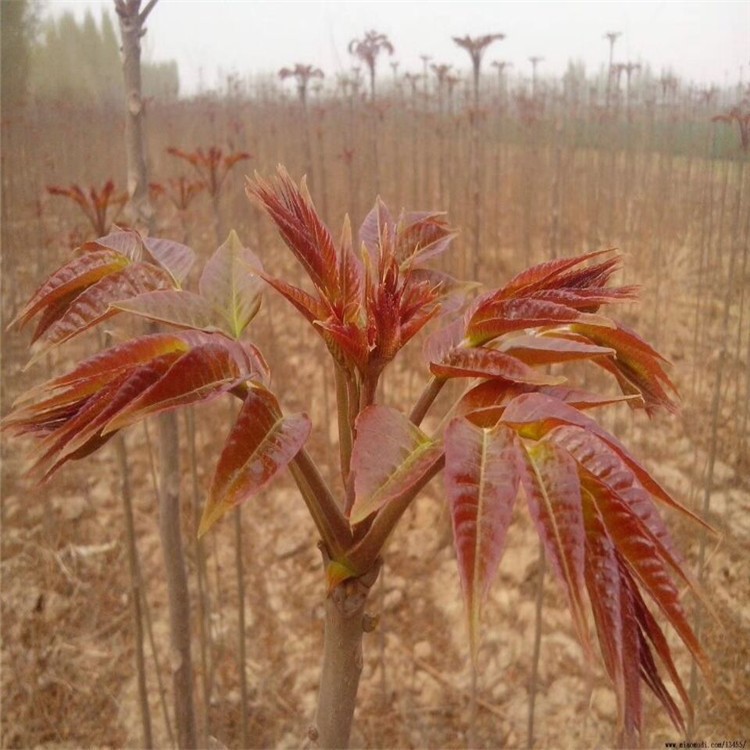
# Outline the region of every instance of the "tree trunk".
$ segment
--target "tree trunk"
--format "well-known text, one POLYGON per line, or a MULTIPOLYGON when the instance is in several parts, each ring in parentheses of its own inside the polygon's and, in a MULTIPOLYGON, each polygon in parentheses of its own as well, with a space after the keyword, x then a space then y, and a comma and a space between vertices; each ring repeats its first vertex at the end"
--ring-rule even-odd
MULTIPOLYGON (((325 628, 323 662, 315 722, 309 731, 309 738, 315 748, 348 748, 358 687, 363 665, 362 635, 375 629, 376 620, 365 612, 369 591, 377 579, 380 568, 380 562, 363 577, 341 583, 328 597, 325 604, 325 628)), ((324 551, 324 563, 329 562, 324 551)))
POLYGON ((144 137, 144 105, 142 97, 141 72, 141 37, 145 34, 144 23, 156 0, 150 0, 143 12, 140 12, 141 0, 115 0, 115 5, 119 20, 122 41, 123 69, 126 103, 126 121, 125 132, 128 176, 127 180, 131 206, 138 221, 150 228, 153 221, 153 212, 148 199, 148 173, 145 156, 144 137))
POLYGON ((164 557, 169 607, 170 637, 170 661, 174 691, 175 719, 179 749, 195 748, 197 744, 193 695, 193 674, 190 643, 190 611, 187 574, 185 564, 180 525, 180 505, 179 501, 180 473, 177 423, 172 413, 158 417, 160 454, 159 526, 164 557))
MULTIPOLYGON (((159 521, 162 550, 164 555, 169 604, 170 634, 170 662, 172 666, 178 744, 180 748, 193 748, 197 745, 192 681, 193 675, 190 647, 190 613, 188 585, 180 525, 180 503, 179 438, 176 417, 173 413, 158 417, 161 477, 159 496, 159 521)), ((125 129, 129 195, 135 221, 143 225, 149 232, 153 229, 154 215, 150 204, 148 190, 148 173, 145 154, 144 129, 144 109, 141 84, 141 38, 145 33, 144 23, 158 0, 150 0, 141 12, 141 0, 114 0, 122 37, 123 71, 127 108, 125 129)))

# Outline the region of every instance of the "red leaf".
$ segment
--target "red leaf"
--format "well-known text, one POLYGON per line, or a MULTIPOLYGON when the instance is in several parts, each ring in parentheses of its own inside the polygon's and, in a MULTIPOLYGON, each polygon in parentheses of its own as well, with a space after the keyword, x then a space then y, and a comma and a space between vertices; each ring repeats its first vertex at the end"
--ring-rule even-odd
POLYGON ((524 469, 521 478, 531 515, 554 571, 564 586, 579 639, 587 655, 591 654, 583 595, 584 583, 585 536, 581 502, 580 481, 575 460, 565 451, 548 441, 541 441, 525 451, 524 469))
POLYGON ((284 168, 279 167, 277 178, 269 184, 256 176, 255 183, 250 183, 247 189, 249 197, 257 200, 275 223, 284 241, 303 266, 315 285, 330 302, 338 299, 339 291, 338 267, 334 243, 329 231, 321 221, 303 184, 298 189, 284 168))
POLYGON ((80 249, 85 252, 108 249, 125 256, 132 262, 141 262, 143 255, 143 239, 137 231, 133 230, 129 230, 115 229, 107 235, 96 240, 87 242, 82 245, 80 249))
POLYGON ((589 493, 583 487, 583 514, 585 530, 585 559, 584 574, 599 642, 605 667, 612 681, 617 701, 619 725, 624 726, 623 716, 625 709, 625 686, 623 630, 621 607, 621 574, 615 546, 607 533, 599 512, 589 493))
POLYGON ((12 323, 23 326, 44 308, 53 308, 59 301, 69 301, 74 296, 106 276, 121 270, 128 265, 128 259, 111 250, 102 249, 78 256, 53 273, 34 294, 12 323))
POLYGON ((507 299, 527 294, 542 288, 558 287, 562 285, 554 283, 567 271, 591 259, 613 251, 608 249, 593 252, 574 257, 551 260, 522 271, 496 292, 498 299, 507 299))
POLYGON ((501 425, 489 430, 478 428, 462 418, 454 418, 445 431, 445 486, 452 522, 454 540, 462 588, 467 608, 472 659, 476 660, 481 609, 497 571, 504 549, 505 539, 519 487, 520 447, 512 431, 501 425))
POLYGON ((385 233, 392 239, 396 233, 396 226, 393 217, 385 203, 378 197, 373 207, 365 218, 359 230, 359 241, 368 252, 373 265, 377 265, 380 253, 380 246, 385 233))
POLYGON ((604 327, 614 324, 605 317, 589 313, 581 312, 567 306, 526 297, 518 299, 504 299, 494 300, 490 298, 482 299, 475 306, 467 327, 467 336, 472 345, 484 344, 506 333, 513 331, 531 328, 565 325, 579 322, 604 327))
POLYGON ((598 437, 619 455, 649 493, 670 507, 690 517, 708 529, 712 528, 687 508, 676 501, 669 494, 657 481, 625 448, 616 438, 608 433, 593 420, 587 417, 571 406, 541 393, 532 393, 519 396, 508 404, 502 420, 512 426, 523 436, 537 441, 553 428, 563 425, 572 425, 577 426, 598 437))
POLYGON ((280 279, 274 278, 263 272, 259 272, 259 275, 271 286, 285 298, 311 323, 324 320, 329 316, 329 309, 325 304, 303 290, 288 283, 280 279))
POLYGON ((573 332, 583 336, 595 344, 613 349, 617 356, 612 360, 598 360, 598 364, 614 374, 625 394, 639 394, 644 398, 646 411, 650 416, 660 406, 674 413, 677 409, 676 405, 666 392, 665 387, 676 393, 676 389, 660 363, 667 362, 661 355, 636 334, 620 324, 615 327, 602 327, 581 321, 571 326, 573 332))
POLYGON ((464 333, 465 325, 463 320, 459 319, 449 324, 445 327, 437 330, 428 335, 423 347, 423 353, 424 359, 428 362, 440 362, 447 358, 451 351, 459 346, 464 340, 464 333))
POLYGON ((196 346, 177 360, 159 380, 144 390, 117 413, 105 428, 105 432, 121 429, 145 417, 192 403, 209 400, 230 390, 240 383, 253 377, 252 368, 241 369, 235 355, 226 344, 218 337, 213 341, 196 346))
MULTIPOLYGON (((418 267, 410 267, 407 272, 410 283, 419 284, 424 284, 435 293, 437 302, 439 301, 441 314, 456 313, 465 305, 467 294, 478 285, 474 283, 462 281, 440 270, 418 267)), ((463 326, 461 332, 463 338, 463 326)), ((459 318, 456 322, 461 322, 459 318)))
MULTIPOLYGON (((672 658, 670 649, 664 634, 646 605, 635 583, 625 568, 621 565, 622 574, 633 595, 636 616, 642 633, 648 638, 665 667, 683 702, 691 719, 693 714, 693 710, 688 693, 678 673, 672 658)), ((685 728, 681 713, 674 702, 656 673, 652 658, 651 663, 646 665, 648 676, 644 675, 646 681, 667 710, 677 729, 684 732, 685 728)), ((642 652, 650 654, 646 643, 642 652)))
POLYGON ((196 259, 195 252, 188 246, 172 240, 153 237, 144 237, 143 244, 157 263, 168 271, 177 284, 181 284, 187 277, 196 259))
POLYGON ((533 293, 528 297, 567 306, 575 309, 587 312, 596 312, 601 305, 631 300, 638 296, 639 287, 631 286, 612 288, 577 288, 545 289, 533 293))
POLYGON ((579 464, 603 483, 615 494, 624 500, 632 510, 644 523, 669 554, 671 562, 677 571, 684 562, 675 548, 666 525, 660 516, 650 495, 641 485, 637 477, 619 453, 602 439, 580 428, 571 426, 554 428, 547 436, 563 447, 577 460, 579 464))
POLYGON ((669 558, 663 547, 645 525, 623 500, 614 494, 602 483, 591 476, 582 478, 601 515, 609 535, 615 544, 620 555, 642 586, 658 605, 706 674, 710 671, 708 660, 689 623, 688 618, 680 602, 680 593, 670 577, 664 560, 669 558))
POLYGON ((360 413, 356 421, 356 435, 353 448, 351 464, 354 475, 355 499, 351 512, 351 524, 357 524, 380 509, 411 486, 416 485, 442 457, 442 448, 421 431, 402 413, 389 407, 377 405, 368 407, 360 413))
POLYGON ((78 295, 65 312, 42 335, 39 340, 41 345, 37 347, 34 359, 38 358, 43 352, 68 340, 117 313, 111 304, 152 290, 169 288, 173 282, 165 271, 153 265, 138 263, 129 265, 122 270, 104 277, 78 295))
MULTIPOLYGON (((124 371, 162 355, 172 352, 177 357, 188 350, 190 338, 182 334, 159 333, 146 335, 107 349, 92 356, 80 363, 70 372, 46 382, 28 391, 20 400, 25 403, 42 393, 65 388, 82 389, 80 395, 92 392, 113 379, 124 371)), ((75 393, 73 389, 65 393, 75 393)))
POLYGON ((632 591, 627 585, 620 585, 620 613, 622 625, 624 693, 624 698, 618 737, 620 746, 624 748, 639 747, 643 720, 643 707, 640 680, 643 655, 641 634, 636 617, 632 591))
POLYGON ((66 461, 89 453, 105 442, 109 433, 147 414, 198 400, 205 400, 236 386, 247 387, 246 381, 266 382, 268 377, 267 364, 254 346, 237 342, 225 336, 191 331, 178 336, 154 335, 116 347, 89 359, 71 373, 34 390, 26 400, 44 392, 52 391, 52 395, 38 403, 19 407, 3 421, 2 428, 18 434, 30 432, 42 439, 41 449, 43 454, 37 466, 47 468, 47 476, 66 461))
POLYGON ((307 415, 301 414, 285 417, 272 393, 263 388, 251 388, 223 449, 212 482, 208 501, 204 509, 198 533, 200 538, 227 512, 259 492, 273 480, 295 457, 309 436, 311 425, 307 415))
POLYGON ((512 356, 529 365, 534 366, 606 356, 610 356, 615 354, 613 349, 598 346, 588 343, 583 339, 572 339, 541 335, 521 335, 509 339, 501 344, 500 350, 512 356))
POLYGON ((500 419, 508 402, 517 396, 528 391, 531 386, 514 383, 501 379, 492 379, 483 381, 465 393, 457 404, 456 411, 457 416, 463 416, 478 427, 493 428, 500 419))
POLYGON ((331 353, 336 361, 343 366, 346 367, 352 364, 362 372, 366 369, 371 354, 366 331, 353 324, 342 324, 333 320, 327 321, 315 321, 315 328, 321 332, 331 353))
POLYGON ((173 360, 173 355, 169 354, 150 361, 114 379, 103 389, 87 399, 75 416, 67 420, 49 435, 41 444, 39 450, 43 452, 41 457, 34 466, 34 470, 44 470, 47 478, 77 452, 83 451, 83 455, 87 455, 105 442, 107 438, 103 429, 109 420, 145 389, 158 380, 168 369, 173 360), (93 441, 94 445, 90 450, 85 447, 93 441))
POLYGON ((502 416, 507 404, 523 393, 539 393, 568 404, 578 410, 583 410, 620 402, 628 397, 609 397, 563 386, 533 386, 521 384, 514 384, 498 379, 484 381, 465 393, 457 404, 456 413, 466 417, 478 426, 493 427, 502 416))
POLYGON ((339 267, 340 297, 337 311, 339 319, 348 325, 358 322, 362 313, 364 270, 363 264, 354 252, 352 245, 351 228, 349 217, 345 216, 342 232, 339 244, 339 267))
POLYGON ((439 377, 449 378, 454 377, 468 377, 501 378, 508 381, 538 385, 549 385, 564 382, 565 378, 552 376, 535 370, 514 357, 496 350, 479 347, 481 348, 454 348, 442 362, 431 362, 430 367, 433 374, 439 377))
POLYGON ((408 264, 409 268, 422 264, 446 251, 457 234, 448 224, 445 218, 445 212, 416 212, 402 213, 395 230, 395 258, 403 265, 408 264))

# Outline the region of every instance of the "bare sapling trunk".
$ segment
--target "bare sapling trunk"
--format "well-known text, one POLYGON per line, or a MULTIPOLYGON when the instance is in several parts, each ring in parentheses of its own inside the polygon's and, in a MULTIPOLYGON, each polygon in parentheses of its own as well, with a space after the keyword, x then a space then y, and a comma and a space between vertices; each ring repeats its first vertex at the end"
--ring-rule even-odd
MULTIPOLYGON (((359 682, 363 666, 363 634, 374 630, 378 620, 365 612, 369 592, 377 579, 380 568, 379 563, 364 576, 346 582, 335 589, 325 602, 325 621, 323 661, 315 723, 309 730, 309 738, 313 747, 328 748, 348 748, 359 682)), ((324 564, 328 563, 327 554, 323 549, 324 564)))
POLYGON ((179 748, 193 748, 197 746, 193 696, 193 674, 190 643, 190 615, 188 583, 180 525, 180 471, 177 422, 173 414, 158 417, 159 437, 160 484, 159 499, 159 525, 162 549, 164 554, 169 605, 170 639, 170 663, 173 679, 175 714, 179 748))
MULTIPOLYGON (((180 498, 179 440, 176 416, 172 413, 158 417, 161 475, 159 498, 159 523, 162 549, 164 554, 169 604, 170 636, 170 662, 172 670, 178 744, 181 749, 197 747, 192 679, 193 675, 190 647, 190 612, 187 575, 180 526, 180 498)), ((115 0, 122 38, 123 72, 127 107, 125 132, 129 195, 136 220, 152 230, 154 219, 148 192, 148 173, 145 154, 144 131, 144 108, 141 83, 141 38, 145 33, 145 21, 158 0, 150 0, 142 11, 141 0, 115 0)))
MULTIPOLYGON (((734 287, 738 252, 737 243, 732 236, 729 241, 731 246, 725 288, 724 304, 715 379, 711 411, 711 428, 708 461, 705 478, 701 511, 704 518, 708 518, 711 508, 711 501, 714 489, 714 472, 718 452, 719 426, 722 410, 722 385, 728 352, 730 316, 734 293, 734 287)), ((708 543, 705 531, 701 531, 697 567, 697 578, 700 583, 705 582, 707 549, 708 543)), ((696 703, 699 686, 696 668, 691 664, 690 685, 690 698, 696 703)), ((703 625, 702 611, 696 607, 694 629, 697 635, 701 634, 703 625)), ((725 179, 721 200, 721 209, 722 225, 725 211, 727 178, 725 179)), ((720 255, 722 248, 722 232, 720 230, 717 248, 720 255)), ((692 715, 688 727, 690 737, 695 727, 692 715)), ((737 164, 738 176, 742 174, 742 162, 737 164)), ((738 179, 738 192, 742 183, 738 179)), ((728 175, 730 165, 725 169, 728 175)))
POLYGON ((143 623, 141 602, 142 590, 142 582, 135 536, 132 496, 126 445, 123 436, 117 435, 115 446, 121 478, 121 490, 125 514, 129 565, 131 582, 131 595, 132 599, 138 691, 143 735, 143 748, 153 748, 151 719, 146 678, 143 623))
MULTIPOLYGON (((126 539, 131 589, 134 635, 134 641, 139 706, 141 717, 143 740, 143 748, 153 748, 152 728, 146 674, 142 602, 143 588, 136 537, 127 448, 123 434, 119 434, 114 438, 115 449, 121 485, 120 486, 125 521, 126 539)), ((104 336, 100 334, 100 348, 104 349, 111 344, 110 335, 104 336)))

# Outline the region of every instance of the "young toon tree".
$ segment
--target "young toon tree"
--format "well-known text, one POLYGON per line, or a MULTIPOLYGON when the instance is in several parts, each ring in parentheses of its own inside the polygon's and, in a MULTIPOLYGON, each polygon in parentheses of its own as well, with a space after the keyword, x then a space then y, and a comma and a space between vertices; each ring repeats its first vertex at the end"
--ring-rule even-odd
POLYGON ((83 246, 76 258, 52 274, 17 318, 21 325, 41 315, 34 337, 42 351, 123 310, 176 327, 174 332, 135 337, 83 361, 70 372, 26 392, 2 426, 13 434, 30 434, 40 442, 35 470, 47 478, 67 461, 88 455, 121 429, 149 415, 229 394, 244 402, 216 466, 199 533, 204 534, 231 509, 255 495, 286 467, 291 471, 316 527, 325 564, 325 640, 318 709, 310 740, 322 747, 347 747, 362 662, 362 635, 374 622, 364 613, 369 591, 377 577, 385 543, 408 506, 433 477, 442 472, 468 620, 468 648, 476 663, 482 606, 498 569, 516 497, 522 493, 553 570, 563 586, 585 654, 591 655, 587 599, 602 657, 617 697, 619 743, 634 747, 642 730, 642 684, 648 685, 679 731, 684 731, 683 713, 662 679, 665 672, 690 714, 688 696, 651 607, 658 607, 706 674, 709 662, 689 625, 678 587, 696 588, 656 507, 661 503, 703 523, 671 497, 622 444, 585 412, 623 399, 650 414, 660 408, 675 409, 662 357, 637 335, 601 312, 602 305, 633 299, 636 288, 607 286, 620 261, 611 250, 547 262, 472 300, 461 299, 466 287, 428 263, 449 248, 454 235, 439 212, 404 213, 396 220, 379 199, 363 224, 355 247, 347 218, 338 245, 317 215, 303 181, 298 187, 282 168, 275 179, 250 181, 247 194, 266 211, 313 284, 307 291, 271 275, 233 233, 204 266, 197 293, 180 288, 191 256, 184 246, 120 231, 83 246), (306 414, 286 414, 269 384, 269 370, 261 353, 244 335, 258 308, 264 281, 288 300, 312 325, 330 352, 337 385, 340 485, 330 488, 304 447, 312 426, 306 414), (429 322, 438 324, 425 346, 431 376, 413 407, 377 403, 378 384, 390 361, 429 322), (548 366, 585 360, 613 374, 624 395, 606 397, 567 386, 548 366), (467 384, 440 435, 427 435, 419 426, 447 380, 460 379, 467 384))

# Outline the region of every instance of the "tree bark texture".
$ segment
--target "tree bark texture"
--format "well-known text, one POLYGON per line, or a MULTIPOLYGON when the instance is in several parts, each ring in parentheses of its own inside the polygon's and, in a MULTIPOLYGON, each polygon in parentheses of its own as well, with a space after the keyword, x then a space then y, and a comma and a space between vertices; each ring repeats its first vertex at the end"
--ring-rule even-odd
MULTIPOLYGON (((178 744, 180 748, 193 748, 197 746, 193 690, 193 675, 190 646, 190 613, 188 583, 180 526, 180 505, 179 438, 176 416, 172 413, 158 417, 161 478, 159 496, 159 522, 162 550, 164 555, 169 604, 170 636, 170 662, 172 671, 178 744)), ((150 0, 141 11, 141 0, 115 0, 115 7, 119 20, 122 41, 123 69, 126 103, 126 127, 125 131, 129 194, 135 221, 151 232, 153 228, 154 216, 149 200, 144 128, 144 107, 141 82, 141 39, 145 32, 144 23, 158 0, 150 0)))
POLYGON ((155 4, 152 0, 142 12, 140 10, 141 0, 115 0, 115 5, 119 20, 122 43, 122 59, 126 104, 126 120, 125 133, 127 157, 127 181, 131 204, 136 219, 150 229, 153 222, 153 212, 148 199, 148 173, 145 154, 144 123, 144 106, 141 81, 141 39, 145 32, 144 24, 146 17, 155 4))
POLYGON ((173 414, 158 416, 160 456, 159 526, 165 567, 169 607, 170 637, 170 666, 172 673, 178 745, 181 749, 197 747, 193 692, 193 674, 190 643, 190 611, 187 574, 185 566, 180 524, 180 509, 179 498, 180 474, 177 424, 173 414))
POLYGON ((380 568, 379 562, 370 572, 359 578, 347 581, 336 587, 326 600, 323 662, 315 723, 309 733, 313 746, 321 748, 348 748, 360 677, 363 666, 363 634, 374 629, 377 621, 365 612, 369 591, 377 579, 380 568))

